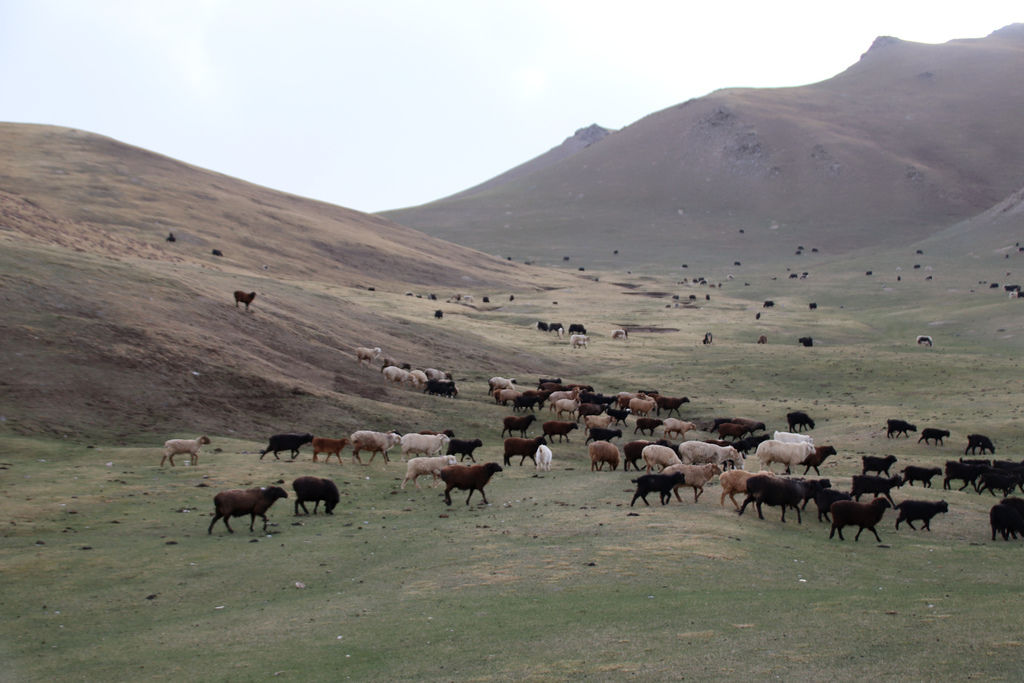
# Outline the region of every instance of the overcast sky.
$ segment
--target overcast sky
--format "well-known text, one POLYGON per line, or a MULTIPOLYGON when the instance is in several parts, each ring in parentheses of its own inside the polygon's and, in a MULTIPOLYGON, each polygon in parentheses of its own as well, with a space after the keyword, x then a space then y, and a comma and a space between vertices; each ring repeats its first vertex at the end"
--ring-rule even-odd
POLYGON ((424 203, 470 187, 550 149, 584 125, 621 128, 650 113, 726 86, 770 87, 800 85, 825 79, 854 64, 878 34, 927 43, 984 36, 1010 23, 1024 22, 1024 4, 1006 1, 868 0, 846 3, 814 1, 714 1, 409 0, 0 0, 0 120, 62 125, 99 133, 197 165, 278 189, 369 212, 424 203))

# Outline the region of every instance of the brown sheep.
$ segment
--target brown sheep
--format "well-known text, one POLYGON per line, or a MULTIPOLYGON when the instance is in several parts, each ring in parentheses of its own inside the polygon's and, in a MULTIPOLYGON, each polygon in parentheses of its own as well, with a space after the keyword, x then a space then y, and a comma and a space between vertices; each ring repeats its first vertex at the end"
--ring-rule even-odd
POLYGON ((658 418, 641 417, 636 419, 636 425, 634 431, 635 435, 638 430, 641 434, 649 431, 653 437, 654 430, 664 424, 662 420, 658 418))
POLYGON ((532 462, 536 465, 534 454, 539 446, 546 443, 545 436, 540 436, 533 439, 529 439, 516 437, 509 437, 504 440, 504 465, 511 466, 510 458, 516 455, 521 455, 520 465, 522 465, 526 457, 530 457, 532 462))
POLYGON ((734 469, 722 473, 719 478, 719 482, 722 488, 722 492, 720 498, 720 505, 724 507, 724 501, 727 494, 737 510, 740 507, 734 497, 735 493, 747 493, 746 483, 749 478, 758 474, 738 469, 734 469))
POLYGON ((730 422, 719 424, 718 429, 719 438, 724 440, 726 436, 732 437, 735 440, 743 437, 750 431, 748 426, 730 422))
POLYGON ((451 505, 450 491, 454 488, 461 490, 470 490, 466 500, 466 505, 468 505, 473 492, 479 490, 484 504, 489 504, 484 493, 484 488, 494 474, 503 471, 502 467, 496 463, 486 463, 473 465, 452 465, 442 468, 440 473, 441 479, 447 484, 444 494, 446 505, 451 505))
POLYGON ((239 303, 245 303, 245 310, 249 310, 250 305, 256 296, 255 292, 246 293, 246 292, 237 289, 234 293, 235 304, 237 309, 239 303))
POLYGON ((276 486, 255 488, 244 490, 237 489, 222 491, 214 496, 215 514, 208 528, 208 534, 212 534, 212 528, 218 519, 223 519, 225 525, 230 533, 234 533, 228 522, 229 518, 233 516, 237 517, 246 514, 251 514, 250 532, 252 532, 256 515, 263 517, 263 531, 266 531, 268 520, 265 513, 277 499, 289 497, 283 488, 276 486))
POLYGON ((336 455, 338 459, 339 465, 342 464, 341 455, 341 451, 351 443, 348 438, 335 439, 320 437, 315 437, 312 441, 313 453, 313 461, 318 463, 318 453, 324 452, 326 454, 324 462, 328 462, 329 458, 332 454, 336 455))
POLYGON ((536 420, 536 416, 532 413, 525 416, 506 416, 503 420, 503 428, 501 436, 505 436, 506 431, 510 436, 513 431, 519 431, 521 436, 525 437, 527 429, 536 420))
POLYGON ((560 442, 564 436, 565 441, 569 442, 569 432, 578 428, 578 424, 574 422, 562 421, 545 421, 542 426, 543 433, 545 437, 551 437, 558 436, 560 442))
POLYGON ((674 411, 680 416, 679 410, 682 404, 691 402, 687 397, 671 397, 658 395, 654 397, 657 407, 657 414, 660 416, 662 408, 666 410, 666 415, 670 415, 674 411))
POLYGON ((591 461, 591 471, 601 471, 605 463, 609 464, 612 471, 616 470, 620 461, 620 454, 618 448, 610 442, 606 441, 596 441, 588 445, 588 450, 591 461))

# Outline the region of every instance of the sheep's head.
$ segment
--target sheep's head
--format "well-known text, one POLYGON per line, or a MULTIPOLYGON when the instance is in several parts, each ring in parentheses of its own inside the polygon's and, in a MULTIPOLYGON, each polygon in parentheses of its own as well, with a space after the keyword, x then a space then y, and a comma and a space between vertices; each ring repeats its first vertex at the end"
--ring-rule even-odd
POLYGON ((207 436, 203 435, 204 436, 199 437, 198 442, 200 444, 210 444, 211 442, 209 438, 207 436))

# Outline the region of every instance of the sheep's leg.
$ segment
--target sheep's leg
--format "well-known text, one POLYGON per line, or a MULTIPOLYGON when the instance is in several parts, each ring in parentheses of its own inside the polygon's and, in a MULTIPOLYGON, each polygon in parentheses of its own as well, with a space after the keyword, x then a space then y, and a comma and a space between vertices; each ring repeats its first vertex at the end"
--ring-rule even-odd
MULTIPOLYGON (((218 511, 215 515, 208 528, 208 534, 212 534, 212 529, 214 525, 221 517, 220 513, 218 511)), ((225 518, 225 524, 228 528, 229 532, 232 531, 229 525, 227 525, 227 521, 225 518)), ((993 538, 994 541, 994 535, 993 538)))
MULTIPOLYGON (((764 519, 762 512, 762 501, 758 500, 755 504, 758 512, 759 519, 764 519)), ((785 521, 784 518, 784 508, 783 510, 783 520, 781 521, 785 521)))
POLYGON ((842 528, 836 525, 834 521, 833 521, 831 530, 829 538, 832 539, 837 531, 841 541, 845 540, 842 533, 842 528))
POLYGON ((697 503, 700 495, 703 493, 703 487, 694 487, 694 502, 697 503))

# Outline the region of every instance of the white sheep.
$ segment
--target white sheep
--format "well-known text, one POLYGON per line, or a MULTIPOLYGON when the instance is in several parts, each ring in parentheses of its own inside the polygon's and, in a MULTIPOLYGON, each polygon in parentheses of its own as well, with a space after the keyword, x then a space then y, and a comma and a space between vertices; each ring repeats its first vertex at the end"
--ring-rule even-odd
POLYGON ((677 434, 680 439, 685 439, 686 432, 693 431, 697 429, 696 425, 692 422, 682 420, 675 418, 665 418, 663 424, 665 438, 669 438, 670 434, 677 434))
POLYGON ((572 349, 581 348, 587 348, 587 346, 590 338, 586 335, 578 334, 574 334, 570 336, 570 344, 572 349))
POLYGON ((489 390, 491 394, 497 389, 508 389, 517 390, 518 388, 515 384, 516 379, 496 376, 489 379, 489 390))
POLYGON ((411 454, 422 454, 425 456, 431 456, 442 453, 446 449, 451 438, 444 434, 437 434, 433 435, 423 434, 409 433, 404 435, 400 438, 401 450, 403 458, 407 457, 411 454))
POLYGON ((813 445, 813 437, 807 434, 801 434, 792 432, 776 431, 773 434, 773 440, 785 443, 808 443, 813 445))
POLYGON ((449 375, 443 371, 433 368, 428 367, 423 370, 428 379, 437 380, 442 380, 449 379, 449 375))
POLYGON ((370 348, 366 347, 357 347, 355 351, 358 363, 361 365, 364 360, 370 365, 375 359, 381 355, 382 349, 379 347, 370 348))
POLYGON ((678 485, 673 488, 678 501, 682 502, 677 489, 683 486, 688 486, 694 489, 694 503, 698 502, 699 497, 703 491, 704 485, 711 481, 715 475, 721 473, 719 466, 713 463, 698 464, 681 464, 669 466, 663 469, 662 474, 669 475, 679 471, 685 475, 684 483, 678 485))
POLYGON ((790 473, 790 467, 794 465, 800 465, 807 457, 815 452, 815 447, 809 443, 788 443, 776 440, 767 440, 758 445, 756 454, 760 461, 762 470, 771 470, 770 466, 774 461, 786 465, 786 472, 790 473))
POLYGON ((653 465, 658 465, 660 469, 673 465, 682 464, 675 450, 669 447, 656 444, 651 444, 642 448, 641 455, 647 465, 646 472, 651 473, 653 465))
POLYGON ((744 463, 744 456, 731 446, 721 446, 701 441, 688 441, 680 444, 677 448, 681 461, 685 464, 695 464, 714 463, 724 469, 727 462, 733 462, 737 468, 742 468, 744 463))
POLYGON ((382 372, 386 380, 395 384, 400 384, 407 383, 409 374, 409 372, 396 366, 390 365, 383 368, 382 372))
POLYGON ((416 389, 421 389, 427 385, 428 378, 425 372, 421 370, 410 370, 406 379, 411 386, 416 389))
POLYGON ((537 471, 550 471, 552 459, 552 452, 548 446, 541 444, 535 453, 534 458, 537 471))
POLYGON ((186 453, 190 454, 190 464, 194 466, 198 464, 198 454, 202 445, 210 443, 210 439, 204 435, 194 439, 175 439, 169 440, 164 443, 164 453, 160 465, 163 466, 165 461, 169 460, 172 467, 175 466, 173 458, 176 454, 186 453))
POLYGON ((350 441, 353 451, 354 460, 362 464, 359 454, 360 450, 366 450, 371 452, 371 463, 377 452, 381 452, 385 463, 389 462, 388 450, 401 442, 401 435, 395 432, 384 433, 370 430, 360 430, 350 434, 350 441))
POLYGON ((417 488, 421 488, 417 480, 419 476, 430 474, 433 478, 432 487, 437 485, 440 480, 440 471, 443 467, 457 464, 457 458, 453 455, 442 455, 434 457, 417 457, 410 459, 407 463, 407 469, 405 477, 402 482, 400 488, 404 489, 407 482, 411 479, 417 488))
POLYGON ((560 399, 553 404, 557 418, 561 418, 564 413, 568 413, 573 414, 577 412, 581 404, 578 399, 560 399))
POLYGON ((624 340, 628 339, 628 332, 623 329, 617 329, 612 331, 611 338, 614 339, 620 339, 624 340))

